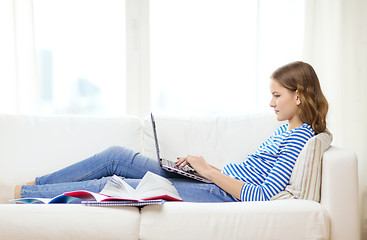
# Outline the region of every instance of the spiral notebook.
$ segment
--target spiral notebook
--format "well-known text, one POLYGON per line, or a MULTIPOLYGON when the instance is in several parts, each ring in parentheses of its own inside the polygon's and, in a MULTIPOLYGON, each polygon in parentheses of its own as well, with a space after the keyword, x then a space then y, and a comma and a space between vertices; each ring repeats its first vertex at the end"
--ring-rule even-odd
POLYGON ((81 204, 85 206, 109 207, 122 206, 142 207, 149 205, 160 205, 164 203, 165 201, 166 200, 158 199, 156 200, 152 200, 132 201, 106 201, 102 202, 92 201, 82 201, 81 204))

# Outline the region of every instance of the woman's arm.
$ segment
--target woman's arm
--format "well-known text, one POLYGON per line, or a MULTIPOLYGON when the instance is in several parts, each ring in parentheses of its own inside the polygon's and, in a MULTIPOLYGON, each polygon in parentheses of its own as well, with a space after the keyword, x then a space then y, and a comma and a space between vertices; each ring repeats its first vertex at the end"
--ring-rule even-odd
POLYGON ((242 187, 243 189, 244 182, 234 179, 224 174, 219 171, 214 170, 209 172, 208 171, 208 175, 203 177, 205 177, 209 179, 215 184, 222 189, 233 196, 234 197, 238 199, 240 199, 241 195, 242 187))
MULTIPOLYGON (((250 182, 245 182, 242 189, 240 199, 242 201, 263 201, 270 200, 275 195, 284 190, 290 179, 294 165, 302 149, 308 140, 313 135, 308 130, 300 129, 294 132, 286 138, 281 141, 281 145, 274 165, 262 183, 250 182)), ((246 173, 247 169, 241 165, 233 164, 228 164, 225 168, 223 172, 228 174, 232 171, 240 171, 239 176, 241 172, 246 173)))
POLYGON ((240 199, 241 192, 244 182, 234 179, 220 172, 220 169, 208 164, 202 156, 192 156, 190 155, 185 158, 180 157, 176 163, 179 167, 181 164, 183 168, 185 165, 189 165, 193 168, 202 176, 210 180, 219 187, 236 198, 240 199))

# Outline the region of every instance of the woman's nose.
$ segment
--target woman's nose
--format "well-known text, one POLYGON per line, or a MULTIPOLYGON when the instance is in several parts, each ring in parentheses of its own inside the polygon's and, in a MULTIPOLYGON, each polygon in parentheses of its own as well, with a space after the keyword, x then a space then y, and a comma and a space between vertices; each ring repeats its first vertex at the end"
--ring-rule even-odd
POLYGON ((275 103, 272 98, 269 104, 271 108, 272 107, 275 107, 275 103))

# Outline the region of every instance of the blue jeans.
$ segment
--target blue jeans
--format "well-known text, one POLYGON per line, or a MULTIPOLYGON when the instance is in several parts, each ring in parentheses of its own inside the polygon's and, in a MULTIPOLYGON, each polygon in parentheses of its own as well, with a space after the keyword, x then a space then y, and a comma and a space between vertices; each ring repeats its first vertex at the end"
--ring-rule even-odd
POLYGON ((141 154, 122 147, 112 147, 91 157, 55 172, 35 179, 37 185, 24 185, 21 189, 21 197, 36 197, 51 198, 65 192, 79 190, 86 190, 94 192, 100 192, 113 174, 117 175, 123 178, 131 187, 136 188, 141 178, 149 171, 164 177, 171 181, 184 201, 191 202, 232 202, 237 200, 214 184, 202 183, 162 169, 157 161, 149 158, 141 154))

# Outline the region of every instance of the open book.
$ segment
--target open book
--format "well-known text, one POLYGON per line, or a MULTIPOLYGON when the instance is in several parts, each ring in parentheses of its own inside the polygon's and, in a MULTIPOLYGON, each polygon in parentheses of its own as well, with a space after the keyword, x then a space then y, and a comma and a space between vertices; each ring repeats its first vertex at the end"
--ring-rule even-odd
POLYGON ((64 193, 51 199, 47 198, 25 198, 10 200, 11 202, 28 203, 43 203, 47 204, 56 203, 69 203, 77 198, 85 200, 92 200, 97 202, 114 201, 141 201, 161 199, 168 201, 182 201, 182 200, 177 191, 170 181, 162 177, 151 172, 147 172, 141 180, 135 190, 134 188, 133 188, 118 176, 114 175, 107 183, 100 193, 96 193, 84 190, 69 192, 64 193))

